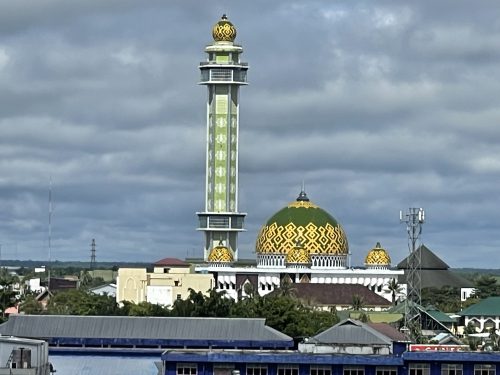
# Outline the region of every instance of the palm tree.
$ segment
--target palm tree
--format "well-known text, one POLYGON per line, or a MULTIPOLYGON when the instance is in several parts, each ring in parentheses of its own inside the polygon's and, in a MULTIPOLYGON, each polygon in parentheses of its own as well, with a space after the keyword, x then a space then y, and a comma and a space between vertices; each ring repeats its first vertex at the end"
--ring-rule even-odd
POLYGON ((395 305, 396 301, 396 299, 402 292, 402 287, 397 281, 394 277, 393 279, 389 280, 384 291, 384 292, 389 293, 391 293, 392 304, 395 305))
POLYGON ((360 311, 361 310, 365 307, 365 303, 363 297, 359 295, 355 294, 352 297, 352 309, 356 311, 360 311))

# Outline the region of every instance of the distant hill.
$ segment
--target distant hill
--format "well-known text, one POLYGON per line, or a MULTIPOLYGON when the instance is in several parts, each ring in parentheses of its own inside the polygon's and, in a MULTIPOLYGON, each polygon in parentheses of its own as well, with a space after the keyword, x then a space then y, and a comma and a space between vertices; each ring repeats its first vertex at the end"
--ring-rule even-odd
MULTIPOLYGON (((48 262, 47 261, 31 260, 2 260, 0 263, 0 267, 17 267, 32 268, 36 267, 47 266, 48 262)), ((152 263, 132 262, 122 262, 118 261, 116 262, 96 262, 95 269, 110 269, 114 267, 125 267, 136 268, 140 267, 147 268, 152 266, 152 263)), ((72 267, 80 269, 84 269, 89 268, 89 262, 75 261, 53 261, 49 263, 51 268, 67 268, 72 267)))

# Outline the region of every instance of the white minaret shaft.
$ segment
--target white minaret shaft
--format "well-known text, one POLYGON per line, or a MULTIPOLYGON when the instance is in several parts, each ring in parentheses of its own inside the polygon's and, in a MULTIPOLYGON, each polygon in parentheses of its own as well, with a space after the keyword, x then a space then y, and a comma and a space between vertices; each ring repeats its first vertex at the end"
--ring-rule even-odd
POLYGON ((231 250, 236 261, 238 249, 237 238, 238 232, 243 231, 243 222, 246 214, 238 212, 238 159, 239 103, 239 86, 247 84, 247 74, 248 64, 240 62, 240 55, 243 51, 242 47, 233 43, 237 31, 224 15, 220 21, 214 26, 212 31, 214 42, 206 47, 207 61, 200 63, 201 77, 200 84, 206 85, 208 90, 207 107, 207 137, 205 211, 198 213, 200 224, 198 229, 205 232, 204 259, 207 260, 210 250, 215 246, 222 244, 231 250))

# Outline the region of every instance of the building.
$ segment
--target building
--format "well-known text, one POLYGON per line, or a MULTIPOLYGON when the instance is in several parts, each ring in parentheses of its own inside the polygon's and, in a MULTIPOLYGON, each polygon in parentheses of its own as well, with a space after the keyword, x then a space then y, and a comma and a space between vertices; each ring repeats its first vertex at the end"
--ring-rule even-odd
POLYGON ((52 367, 48 360, 48 346, 47 342, 40 340, 21 338, 12 336, 8 337, 0 336, 0 375, 49 375, 52 369, 52 367))
POLYGON ((154 263, 153 268, 153 272, 148 272, 146 268, 120 268, 118 272, 117 282, 116 297, 117 302, 128 301, 136 303, 146 302, 168 306, 172 306, 176 299, 186 299, 189 295, 189 289, 206 292, 213 288, 214 284, 212 275, 208 274, 201 274, 192 272, 190 264, 178 259, 172 258, 165 258, 154 263))
POLYGON ((492 329, 497 331, 500 330, 500 297, 489 297, 462 310, 459 314, 462 318, 465 327, 470 324, 474 326, 477 332, 488 332, 492 329))
POLYGON ((98 295, 106 295, 114 297, 116 297, 116 295, 117 285, 113 283, 107 283, 109 284, 105 284, 91 288, 88 289, 89 292, 98 295))
POLYGON ((207 112, 207 141, 205 211, 197 213, 199 218, 199 230, 204 233, 203 257, 205 262, 196 268, 197 272, 214 274, 216 290, 224 291, 234 299, 245 296, 245 285, 250 284, 252 289, 263 295, 270 293, 286 280, 293 283, 361 285, 390 301, 390 293, 383 288, 389 281, 402 275, 403 271, 390 269, 391 260, 387 251, 378 244, 367 253, 365 268, 353 268, 350 264, 348 240, 345 231, 335 218, 310 200, 303 189, 297 199, 278 211, 263 226, 256 241, 257 267, 235 267, 238 256, 237 235, 242 231, 245 214, 238 211, 238 161, 240 86, 247 84, 247 64, 240 61, 240 55, 243 51, 242 47, 234 43, 237 28, 224 16, 212 29, 213 42, 205 48, 208 59, 200 64, 201 83, 208 87, 207 112))
MULTIPOLYGON (((460 295, 461 301, 464 301, 474 293, 473 283, 460 275, 450 270, 448 265, 425 245, 421 245, 417 251, 420 251, 421 261, 420 274, 421 272, 421 288, 433 288, 452 287, 460 289, 460 295)), ((408 260, 409 256, 400 262, 397 266, 398 269, 403 270, 407 270, 408 260)), ((399 282, 403 284, 406 283, 406 278, 404 273, 399 277, 399 282)))
POLYGON ((233 375, 238 374, 257 375, 458 375, 463 374, 486 375, 496 375, 500 368, 500 352, 472 352, 462 345, 441 345, 437 344, 408 345, 399 332, 386 324, 366 324, 349 318, 310 338, 306 338, 297 346, 290 337, 266 325, 264 319, 224 318, 119 317, 103 316, 66 316, 14 315, 6 322, 0 325, 0 333, 47 341, 51 358, 66 366, 72 360, 71 373, 88 373, 89 368, 100 369, 89 363, 94 361, 103 368, 130 365, 139 373, 146 373, 144 369, 137 368, 137 363, 150 369, 155 369, 154 362, 159 362, 159 373, 167 375, 233 375), (129 363, 125 359, 133 356, 134 360, 129 363))

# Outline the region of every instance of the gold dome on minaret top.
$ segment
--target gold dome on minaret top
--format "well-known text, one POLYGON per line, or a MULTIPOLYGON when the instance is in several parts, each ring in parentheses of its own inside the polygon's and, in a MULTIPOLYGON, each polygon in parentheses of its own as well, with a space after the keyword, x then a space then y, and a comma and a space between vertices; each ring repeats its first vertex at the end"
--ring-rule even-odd
POLYGON ((228 20, 226 15, 224 14, 218 22, 214 25, 212 30, 212 34, 214 41, 219 42, 233 42, 236 36, 236 29, 232 23, 228 20))
POLYGON ((387 251, 381 247, 380 243, 378 241, 375 247, 369 251, 365 259, 365 265, 368 267, 379 267, 384 266, 388 267, 391 263, 391 259, 387 251))
POLYGON ((208 262, 217 263, 230 263, 234 262, 234 257, 230 249, 221 243, 217 246, 213 247, 209 254, 208 258, 208 262))

